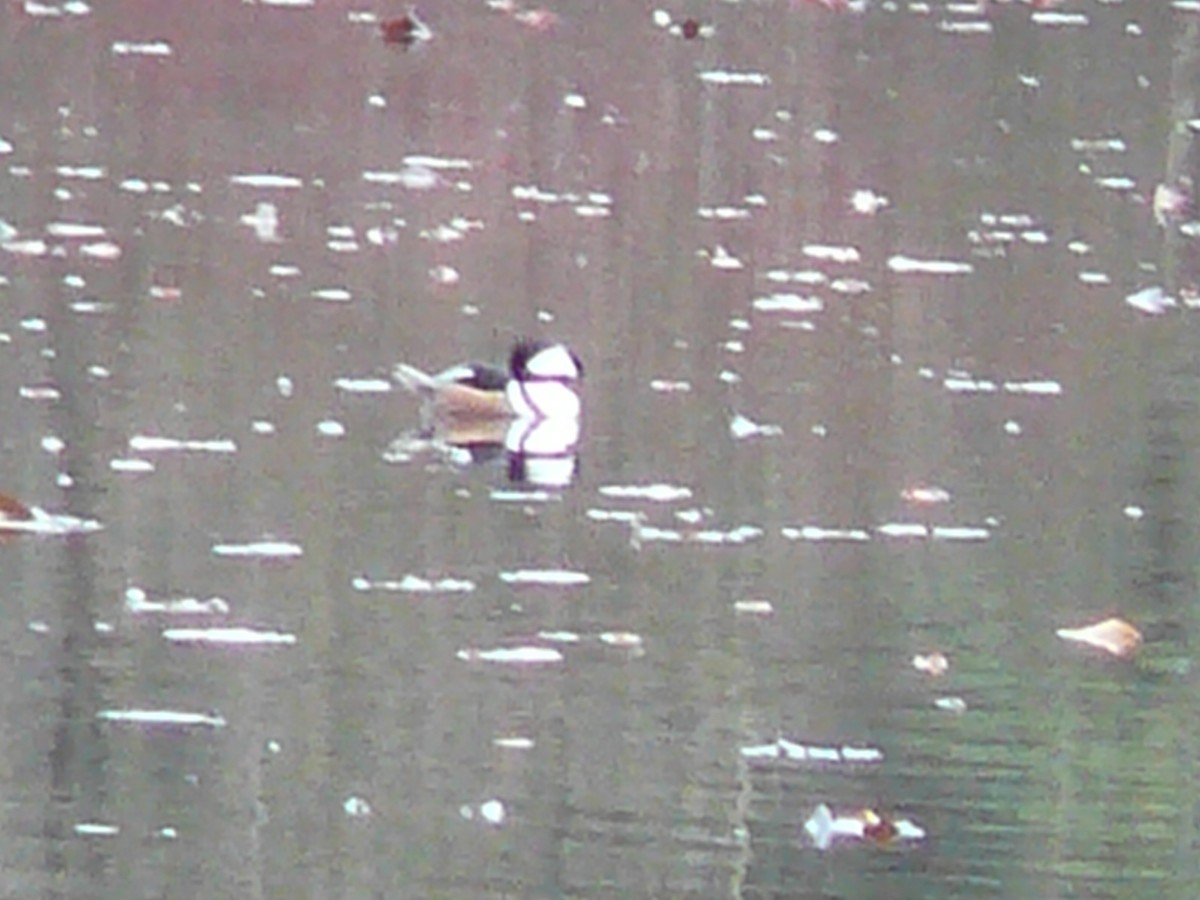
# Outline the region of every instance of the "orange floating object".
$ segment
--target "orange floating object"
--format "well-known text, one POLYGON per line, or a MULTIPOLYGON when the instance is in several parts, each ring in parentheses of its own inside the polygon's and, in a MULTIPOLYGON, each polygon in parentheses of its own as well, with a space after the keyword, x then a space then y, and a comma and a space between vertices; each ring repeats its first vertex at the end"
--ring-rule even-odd
POLYGON ((1127 658, 1133 655, 1141 645, 1143 638, 1139 630, 1128 622, 1117 617, 1113 617, 1092 625, 1078 628, 1058 628, 1056 634, 1063 639, 1096 647, 1120 658, 1127 658))

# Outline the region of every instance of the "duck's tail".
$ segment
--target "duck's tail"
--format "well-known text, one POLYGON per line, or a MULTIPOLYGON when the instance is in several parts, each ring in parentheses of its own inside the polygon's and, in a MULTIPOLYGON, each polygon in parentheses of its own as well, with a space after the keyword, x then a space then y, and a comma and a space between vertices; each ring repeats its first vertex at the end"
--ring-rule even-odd
POLYGON ((433 377, 421 370, 409 365, 401 363, 396 365, 393 371, 393 377, 398 383, 412 392, 422 395, 428 395, 434 392, 437 382, 433 377))

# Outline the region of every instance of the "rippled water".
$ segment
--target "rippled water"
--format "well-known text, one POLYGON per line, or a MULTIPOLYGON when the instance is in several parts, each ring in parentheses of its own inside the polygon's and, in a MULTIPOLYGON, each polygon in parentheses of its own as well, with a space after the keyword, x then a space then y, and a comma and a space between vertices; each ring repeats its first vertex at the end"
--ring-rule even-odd
POLYGON ((849 4, 779 0, 650 8, 574 1, 542 9, 499 3, 422 4, 430 38, 405 46, 402 15, 340 4, 9 3, 0 22, 0 407, 9 536, 0 546, 8 607, 0 755, 8 771, 5 892, 13 896, 1030 897, 1190 896, 1197 876, 1195 679, 1191 667, 1198 543, 1195 178, 1200 10, 1191 2, 849 4), (550 465, 512 451, 554 445, 555 434, 422 432, 419 405, 390 379, 399 361, 434 371, 465 357, 499 361, 524 333, 565 339, 585 362, 583 435, 550 465), (1129 660, 1055 635, 1117 615, 1144 638, 1129 660))

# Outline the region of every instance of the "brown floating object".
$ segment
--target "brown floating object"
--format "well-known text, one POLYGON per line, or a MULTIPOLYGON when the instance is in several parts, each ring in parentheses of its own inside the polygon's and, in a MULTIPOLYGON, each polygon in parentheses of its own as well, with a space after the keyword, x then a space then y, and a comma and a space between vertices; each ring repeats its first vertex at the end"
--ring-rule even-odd
POLYGON ((858 814, 863 824, 863 838, 885 845, 897 837, 898 829, 894 823, 883 818, 872 809, 864 809, 858 814))
POLYGON ((1141 645, 1143 638, 1141 632, 1128 622, 1117 617, 1113 617, 1092 625, 1078 628, 1058 628, 1056 634, 1063 639, 1096 647, 1120 658, 1127 658, 1133 655, 1141 645))
POLYGON ((411 8, 407 14, 395 18, 383 20, 380 25, 383 38, 386 43, 397 44, 407 48, 419 41, 429 41, 432 37, 432 32, 429 28, 418 16, 415 10, 411 8))
POLYGON ((8 495, 0 494, 0 525, 7 521, 30 521, 33 517, 31 510, 23 503, 8 495))

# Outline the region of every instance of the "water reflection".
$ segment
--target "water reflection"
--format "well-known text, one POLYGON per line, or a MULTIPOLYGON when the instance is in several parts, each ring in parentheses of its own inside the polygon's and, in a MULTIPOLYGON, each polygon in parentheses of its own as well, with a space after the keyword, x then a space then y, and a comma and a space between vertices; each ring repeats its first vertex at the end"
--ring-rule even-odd
POLYGON ((0 752, 12 774, 9 878, 24 893, 442 896, 1016 896, 1186 894, 1200 867, 1188 798, 1197 780, 1191 656, 1197 528, 1194 207, 1196 4, 868 4, 796 1, 637 11, 569 1, 549 11, 508 3, 441 5, 393 18, 326 5, 237 4, 196 11, 64 2, 10 6, 0 15, 0 156, 0 360, 9 500, 0 497, 10 614, 0 636, 11 666, 0 752), (396 359, 503 355, 519 335, 553 333, 588 363, 588 381, 568 386, 586 415, 504 414, 480 423, 427 415, 393 388, 396 359), (929 837, 897 842, 906 821, 929 837))

